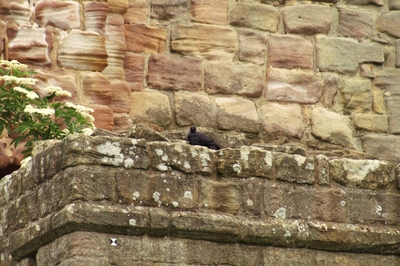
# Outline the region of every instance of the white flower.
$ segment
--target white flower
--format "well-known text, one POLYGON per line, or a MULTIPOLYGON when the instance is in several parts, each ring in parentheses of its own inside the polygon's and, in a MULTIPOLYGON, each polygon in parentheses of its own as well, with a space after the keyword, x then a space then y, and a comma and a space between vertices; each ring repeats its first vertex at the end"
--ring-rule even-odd
POLYGON ((28 66, 19 62, 16 60, 6 61, 8 60, 0 60, 0 65, 5 67, 5 68, 9 70, 16 69, 24 70, 28 69, 28 66))
POLYGON ((14 76, 10 76, 4 75, 6 76, 1 76, 0 78, 4 79, 6 82, 10 82, 14 84, 27 85, 35 85, 37 81, 36 79, 32 78, 19 78, 14 76))
POLYGON ((26 89, 19 87, 14 87, 14 90, 24 94, 29 98, 32 99, 40 98, 39 97, 35 92, 26 90, 26 89))
POLYGON ((27 105, 24 110, 24 112, 31 114, 36 113, 36 114, 40 114, 44 116, 50 116, 55 114, 55 110, 50 108, 42 108, 44 109, 35 108, 31 105, 27 105))
POLYGON ((92 131, 94 130, 90 128, 86 128, 82 130, 82 133, 88 136, 92 135, 94 131, 92 131))
POLYGON ((94 109, 80 105, 76 105, 70 102, 66 102, 65 106, 66 105, 68 107, 75 109, 78 113, 82 114, 83 113, 90 113, 94 112, 94 109))
POLYGON ((56 93, 55 94, 55 96, 60 96, 60 97, 64 96, 66 97, 70 97, 72 96, 70 92, 66 91, 64 91, 61 87, 53 86, 49 86, 44 89, 44 91, 50 94, 56 93))

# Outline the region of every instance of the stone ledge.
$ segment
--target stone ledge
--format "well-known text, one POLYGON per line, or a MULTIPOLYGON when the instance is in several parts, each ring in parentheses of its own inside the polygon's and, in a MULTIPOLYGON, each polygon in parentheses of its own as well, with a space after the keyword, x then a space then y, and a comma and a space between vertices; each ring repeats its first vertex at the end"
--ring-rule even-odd
POLYGON ((172 212, 167 212, 161 208, 148 208, 142 207, 128 208, 119 206, 101 205, 93 203, 81 202, 68 205, 58 212, 33 223, 26 227, 11 234, 10 239, 10 246, 13 257, 22 258, 34 253, 41 247, 68 233, 79 231, 85 231, 129 235, 172 236, 184 238, 222 242, 254 244, 298 248, 306 248, 331 251, 339 251, 359 253, 363 252, 368 253, 390 255, 400 255, 400 231, 398 227, 383 226, 364 226, 352 224, 330 223, 317 221, 270 219, 257 220, 223 214, 184 211, 172 212))

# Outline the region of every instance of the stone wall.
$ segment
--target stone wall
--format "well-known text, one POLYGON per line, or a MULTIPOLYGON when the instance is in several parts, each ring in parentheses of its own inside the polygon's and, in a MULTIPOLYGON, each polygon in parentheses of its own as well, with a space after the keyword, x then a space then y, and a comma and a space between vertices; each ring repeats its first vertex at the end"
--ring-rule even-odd
POLYGON ((336 265, 400 265, 400 189, 399 170, 397 164, 376 160, 335 159, 320 155, 313 157, 302 156, 296 152, 284 153, 259 147, 245 146, 214 151, 201 146, 192 146, 182 141, 148 141, 141 139, 98 136, 93 137, 75 135, 36 150, 34 158, 18 171, 0 180, 0 265, 33 266, 72 265, 336 265))
POLYGON ((99 128, 121 132, 126 132, 132 122, 146 122, 161 130, 197 125, 223 131, 242 132, 265 142, 278 144, 290 142, 300 142, 312 150, 353 149, 370 157, 396 161, 400 159, 399 97, 397 88, 400 84, 400 2, 396 0, 328 0, 324 1, 266 0, 138 0, 80 1, 17 0, 0 2, 2 57, 30 64, 38 73, 39 86, 59 85, 73 94, 75 102, 88 105, 95 109, 96 124, 99 128))

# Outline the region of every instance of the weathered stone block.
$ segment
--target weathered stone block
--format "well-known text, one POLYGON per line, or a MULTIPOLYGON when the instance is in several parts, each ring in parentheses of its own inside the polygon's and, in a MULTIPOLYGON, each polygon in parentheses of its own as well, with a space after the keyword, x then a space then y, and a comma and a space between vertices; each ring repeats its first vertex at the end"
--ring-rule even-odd
POLYGON ((188 57, 184 58, 173 57, 164 55, 154 55, 150 57, 148 65, 148 73, 147 75, 148 85, 152 88, 164 90, 183 90, 196 91, 201 89, 202 67, 202 63, 201 59, 188 57))
POLYGON ((359 43, 352 39, 340 37, 328 37, 321 35, 317 35, 315 39, 317 66, 321 71, 330 71, 342 73, 355 73, 358 69, 360 63, 370 62, 373 63, 384 63, 384 51, 382 46, 378 44, 365 42, 366 43, 359 43))
POLYGON ((83 90, 83 96, 88 104, 92 104, 109 105, 111 101, 112 97, 112 93, 109 79, 102 74, 98 72, 85 72, 80 75, 80 84, 83 90))
POLYGON ((50 25, 63 29, 76 29, 80 27, 80 6, 78 2, 70 1, 57 1, 42 0, 35 3, 35 21, 42 27, 50 25))
POLYGON ((240 3, 235 5, 230 8, 229 16, 230 24, 234 26, 250 28, 264 30, 272 32, 276 32, 277 30, 280 15, 278 9, 274 7, 269 5, 255 4, 244 3, 240 3))
POLYGON ((265 103, 266 104, 261 105, 259 109, 261 119, 264 130, 270 135, 277 136, 283 135, 291 137, 300 138, 302 137, 305 128, 302 115, 301 106, 296 104, 265 103))
POLYGON ((155 176, 148 173, 144 171, 137 169, 125 169, 116 172, 115 178, 116 182, 116 190, 118 202, 123 204, 130 205, 132 204, 138 206, 157 206, 152 197, 152 187, 154 183, 155 176))
POLYGON ((217 24, 228 24, 228 15, 227 17, 228 9, 228 1, 210 0, 191 0, 190 5, 190 11, 192 20, 200 23, 217 24))
POLYGON ((332 21, 331 14, 331 10, 329 6, 321 5, 293 5, 291 6, 286 6, 282 8, 283 19, 285 27, 285 31, 288 33, 301 34, 313 35, 318 33, 327 34, 331 27, 332 21))
POLYGON ((380 114, 387 114, 386 109, 384 95, 383 91, 379 89, 376 87, 372 86, 371 90, 372 92, 372 97, 373 101, 372 105, 372 109, 375 113, 380 114))
POLYGON ((161 53, 165 52, 166 41, 167 35, 167 30, 161 27, 143 25, 141 24, 125 24, 125 33, 127 52, 144 53, 161 53))
POLYGON ((293 35, 283 35, 273 34, 269 37, 268 44, 268 67, 284 68, 293 69, 293 68, 312 69, 313 67, 313 46, 311 41, 305 39, 299 36, 293 35))
POLYGON ((216 62, 210 62, 204 65, 204 69, 205 89, 208 94, 236 94, 251 97, 259 97, 263 91, 264 85, 264 75, 263 70, 261 67, 254 65, 244 65, 218 61, 216 62))
POLYGON ((314 160, 310 158, 299 155, 280 154, 274 154, 273 160, 273 164, 275 169, 275 178, 281 180, 303 184, 314 184, 315 182, 314 171, 315 167, 314 160))
POLYGON ((131 109, 131 104, 130 97, 131 91, 128 83, 122 80, 118 80, 114 79, 110 80, 111 92, 112 97, 109 106, 113 111, 115 113, 129 113, 131 109))
POLYGON ((95 111, 91 114, 94 118, 94 124, 96 128, 112 131, 114 122, 113 119, 113 112, 111 108, 109 106, 105 105, 95 104, 91 104, 89 107, 93 109, 95 111))
POLYGON ((348 37, 363 38, 372 37, 375 32, 375 24, 374 13, 366 10, 359 10, 347 8, 339 8, 339 22, 338 35, 348 37))
POLYGON ((314 159, 315 171, 314 169, 316 183, 320 185, 329 185, 330 183, 329 170, 329 158, 323 155, 318 155, 314 157, 314 159))
POLYGON ((359 187, 363 188, 374 189, 387 186, 395 182, 395 168, 392 164, 375 160, 365 160, 343 159, 335 159, 330 161, 330 176, 332 180, 342 185, 350 187, 359 187))
POLYGON ((72 30, 67 36, 67 37, 60 42, 60 46, 58 52, 58 61, 60 66, 73 69, 87 71, 103 71, 107 64, 107 58, 108 56, 105 45, 105 38, 97 33, 77 30, 72 30), (78 43, 81 45, 76 45, 78 43))
POLYGON ((343 79, 342 87, 340 89, 341 94, 343 98, 343 102, 345 110, 362 113, 371 111, 372 103, 371 83, 370 79, 346 78, 348 79, 343 79))
POLYGON ((397 96, 386 97, 386 104, 388 112, 389 118, 389 132, 395 134, 396 134, 400 133, 400 96, 395 95, 397 96))
POLYGON ((129 7, 125 14, 123 14, 123 17, 126 24, 130 24, 134 23, 139 24, 146 24, 148 18, 150 14, 150 3, 146 0, 129 0, 129 7))
POLYGON ((197 93, 192 93, 176 92, 174 96, 175 109, 175 113, 176 123, 182 126, 187 126, 192 125, 203 126, 216 127, 216 121, 217 113, 212 101, 209 96, 203 94, 197 93))
POLYGON ((178 170, 187 173, 201 173, 209 175, 213 172, 216 158, 213 151, 203 146, 194 146, 186 144, 181 144, 162 142, 149 142, 151 157, 152 155, 151 165, 153 169, 164 172, 171 170, 178 170))
POLYGON ((201 186, 202 186, 201 190, 203 205, 203 207, 208 208, 219 211, 231 213, 235 214, 239 211, 241 203, 240 194, 240 189, 238 183, 228 182, 221 182, 203 179, 201 186))
POLYGON ((109 7, 107 3, 97 2, 84 2, 83 5, 85 17, 84 26, 86 31, 92 31, 96 32, 100 34, 103 34, 107 18, 107 14, 109 10, 109 7))
POLYGON ((151 8, 151 17, 161 20, 182 19, 188 16, 188 1, 186 0, 154 0, 150 2, 151 8))
POLYGON ((229 59, 233 59, 238 49, 237 39, 235 31, 230 28, 226 27, 198 24, 187 25, 179 24, 172 29, 171 42, 171 48, 173 52, 175 52, 186 55, 199 56, 209 60, 229 59))
POLYGON ((377 29, 382 32, 386 33, 394 37, 399 38, 400 38, 400 11, 388 11, 390 12, 381 13, 377 21, 377 29))
POLYGON ((219 128, 227 130, 233 130, 249 132, 259 132, 260 128, 258 114, 254 102, 246 99, 239 98, 221 97, 214 99, 219 110, 217 117, 217 124, 219 128))
POLYGON ((254 178, 252 177, 244 180, 240 180, 241 194, 241 210, 245 215, 249 215, 253 216, 254 215, 259 216, 264 214, 264 198, 263 181, 259 178, 254 178))
POLYGON ((355 141, 353 137, 353 132, 350 121, 349 117, 342 115, 329 111, 324 108, 317 107, 313 109, 311 114, 312 126, 312 133, 319 138, 344 147, 352 149, 356 147, 355 141), (330 126, 335 124, 335 127, 330 126))
POLYGON ((353 113, 351 117, 354 124, 357 129, 365 130, 369 131, 378 132, 387 132, 388 130, 388 116, 386 115, 367 114, 363 114, 353 113))
POLYGON ((51 60, 49 52, 52 47, 52 43, 51 34, 44 28, 22 28, 18 29, 14 28, 8 28, 7 35, 8 33, 8 57, 17 60, 22 63, 33 63, 39 65, 46 65, 50 64, 52 60, 51 60))
POLYGON ((253 30, 240 28, 238 29, 239 39, 239 52, 238 56, 241 61, 248 62, 256 64, 261 65, 265 64, 266 60, 265 61, 265 56, 267 48, 266 44, 267 40, 265 34, 259 33, 253 30))
POLYGON ((172 113, 168 97, 164 94, 158 92, 148 91, 144 91, 142 92, 135 92, 131 93, 131 110, 130 114, 132 119, 134 123, 142 122, 145 121, 149 123, 154 123, 163 126, 167 126, 173 122, 172 113))
POLYGON ((144 55, 140 54, 126 53, 125 58, 124 65, 124 69, 126 76, 126 80, 128 83, 130 87, 131 91, 139 91, 143 89, 144 72, 145 66, 146 57, 144 55))
POLYGON ((110 12, 116 13, 123 14, 128 10, 129 6, 129 0, 108 0, 107 3, 108 3, 110 12))
POLYGON ((335 74, 329 73, 325 73, 323 74, 324 78, 324 83, 320 100, 324 105, 327 108, 332 108, 334 104, 334 100, 337 93, 338 89, 340 89, 342 85, 339 76, 335 74))
POLYGON ((396 40, 395 44, 396 52, 396 67, 399 67, 400 69, 400 40, 396 40))
POLYGON ((345 0, 344 2, 348 4, 355 5, 368 5, 372 4, 374 5, 383 6, 384 4, 384 0, 345 0))
POLYGON ((272 152, 258 148, 246 146, 243 146, 239 149, 223 149, 218 152, 218 156, 217 169, 218 173, 224 176, 231 177, 235 176, 240 177, 263 177, 272 178, 272 162, 273 164, 272 152))
POLYGON ((113 130, 114 132, 124 134, 129 131, 129 129, 132 124, 132 120, 128 113, 113 113, 113 117, 114 123, 113 130))
POLYGON ((362 141, 365 152, 368 156, 378 159, 386 160, 394 162, 398 161, 400 158, 399 150, 400 148, 400 137, 395 135, 385 135, 371 134, 367 134, 362 137, 362 141))
POLYGON ((400 1, 398 0, 389 0, 389 10, 400 10, 400 1))
POLYGON ((321 74, 311 71, 295 69, 291 70, 272 68, 268 68, 267 73, 267 86, 265 92, 265 99, 272 101, 294 102, 299 103, 316 103, 321 96, 323 87, 323 80, 321 74))

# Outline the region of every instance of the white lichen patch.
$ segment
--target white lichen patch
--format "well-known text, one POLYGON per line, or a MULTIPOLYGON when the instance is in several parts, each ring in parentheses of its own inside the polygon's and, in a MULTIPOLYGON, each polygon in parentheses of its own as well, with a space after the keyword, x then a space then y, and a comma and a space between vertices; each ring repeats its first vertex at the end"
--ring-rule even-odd
POLYGON ((282 207, 278 209, 277 209, 273 216, 276 218, 281 219, 286 219, 286 208, 282 207))
POLYGON ((162 161, 168 161, 169 159, 168 155, 164 154, 166 155, 164 155, 161 157, 162 161))
POLYGON ((347 201, 342 200, 340 203, 341 206, 345 207, 347 203, 345 202, 347 201))
POLYGON ((178 144, 174 146, 174 150, 178 152, 178 153, 182 153, 183 152, 182 147, 182 146, 178 144))
POLYGON ((247 205, 249 206, 253 206, 254 203, 253 200, 249 199, 247 199, 247 205))
POLYGON ((39 224, 37 224, 35 225, 35 229, 38 233, 41 229, 41 228, 39 224))
POLYGON ((250 151, 248 146, 242 146, 240 149, 240 158, 243 160, 248 161, 249 159, 249 157, 250 151))
POLYGON ((347 174, 347 179, 351 181, 361 181, 365 179, 368 173, 372 172, 379 168, 381 162, 378 160, 362 160, 348 159, 344 159, 343 162, 343 167, 347 174))
POLYGON ((154 201, 158 203, 160 199, 161 194, 158 192, 156 191, 154 192, 152 198, 153 196, 154 201))
POLYGON ((161 171, 167 171, 168 169, 168 168, 165 164, 161 163, 156 167, 161 171))
POLYGON ((186 198, 192 200, 193 200, 193 195, 191 191, 185 191, 184 194, 184 198, 186 198))
POLYGON ((301 166, 305 163, 306 159, 306 157, 299 155, 294 155, 294 158, 297 162, 299 166, 301 166))
POLYGON ((174 207, 178 207, 179 205, 180 204, 176 201, 173 201, 172 204, 174 207))
POLYGON ((124 160, 124 167, 127 168, 132 168, 134 165, 134 160, 132 158, 128 158, 124 160))
POLYGON ((165 152, 161 149, 157 149, 159 148, 155 149, 155 152, 157 156, 162 156, 164 153, 165 152))
POLYGON ((383 211, 382 206, 378 205, 376 208, 375 213, 376 211, 376 215, 377 214, 380 216, 382 216, 382 209, 383 211))
POLYGON ((184 168, 189 170, 191 167, 188 161, 185 161, 184 164, 184 168))
POLYGON ((132 193, 132 198, 134 201, 138 199, 140 197, 140 193, 137 191, 136 191, 132 193))
POLYGON ((265 160, 265 162, 268 166, 272 166, 272 153, 268 151, 265 153, 264 162, 265 160))
POLYGON ((328 231, 328 226, 324 223, 322 223, 310 221, 308 224, 310 225, 308 226, 310 226, 317 229, 319 231, 328 231))
POLYGON ((97 151, 102 154, 109 156, 118 156, 121 152, 121 150, 120 143, 107 141, 107 142, 97 146, 97 151))
POLYGON ((233 171, 237 173, 238 174, 240 174, 242 169, 240 165, 236 163, 236 165, 235 163, 232 167, 233 171))
POLYGON ((284 237, 291 237, 291 233, 288 231, 286 231, 284 235, 284 237))
POLYGON ((137 145, 138 144, 138 140, 136 139, 131 139, 131 143, 134 145, 137 145))
POLYGON ((136 219, 129 219, 129 225, 134 226, 136 226, 136 219))

